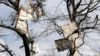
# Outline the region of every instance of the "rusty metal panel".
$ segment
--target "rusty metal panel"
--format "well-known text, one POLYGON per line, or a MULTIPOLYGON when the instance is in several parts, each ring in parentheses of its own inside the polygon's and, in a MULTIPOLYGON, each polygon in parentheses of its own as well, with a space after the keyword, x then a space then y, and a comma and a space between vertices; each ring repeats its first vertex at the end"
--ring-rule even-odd
POLYGON ((56 47, 58 51, 58 52, 66 50, 71 48, 71 41, 67 40, 69 39, 63 38, 61 39, 55 40, 56 47))

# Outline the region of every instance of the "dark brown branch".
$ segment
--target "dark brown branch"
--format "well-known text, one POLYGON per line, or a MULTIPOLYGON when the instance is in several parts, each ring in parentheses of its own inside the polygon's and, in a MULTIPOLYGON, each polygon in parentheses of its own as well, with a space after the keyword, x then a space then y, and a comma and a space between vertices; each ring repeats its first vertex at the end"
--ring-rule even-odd
POLYGON ((89 4, 87 4, 87 6, 85 8, 77 12, 80 13, 81 13, 88 9, 93 2, 91 0, 89 4))
POLYGON ((0 25, 0 27, 1 27, 15 31, 18 35, 22 38, 25 49, 25 52, 26 56, 30 56, 29 43, 29 41, 26 35, 20 32, 16 29, 8 26, 0 25))
POLYGON ((12 0, 8 0, 8 2, 12 5, 14 5, 14 2, 12 0))
POLYGON ((100 6, 97 6, 97 7, 90 9, 89 12, 92 12, 100 7, 100 6))
MULTIPOLYGON (((89 24, 91 24, 91 23, 96 23, 92 27, 84 27, 84 28, 80 28, 81 31, 88 30, 88 29, 96 29, 96 26, 98 21, 98 15, 96 15, 94 22, 90 22, 89 24)), ((88 23, 87 23, 88 24, 88 23)))
POLYGON ((95 26, 96 28, 96 26, 98 22, 98 15, 96 15, 95 20, 94 28, 95 26))
POLYGON ((76 13, 75 2, 76 1, 72 0, 72 4, 73 10, 72 17, 72 21, 75 21, 76 19, 76 13))
POLYGON ((83 30, 82 42, 77 48, 76 46, 77 49, 81 47, 83 44, 84 46, 85 40, 84 42, 85 36, 85 34, 83 30))
POLYGON ((91 9, 96 7, 100 2, 97 2, 95 5, 90 8, 91 9))
POLYGON ((10 7, 16 11, 18 11, 19 5, 20 0, 16 0, 15 2, 11 0, 7 0, 9 1, 0 1, 0 3, 1 3, 9 7, 10 7))
POLYGON ((90 29, 95 29, 95 27, 83 27, 85 28, 80 28, 81 32, 82 31, 90 29))
POLYGON ((77 4, 75 9, 78 9, 82 1, 83 0, 80 0, 77 4))
POLYGON ((70 8, 70 2, 71 1, 67 0, 66 3, 67 8, 70 20, 72 21, 72 18, 70 8))
POLYGON ((88 15, 89 11, 89 8, 92 2, 91 0, 88 6, 87 11, 85 14, 84 18, 80 20, 80 22, 78 23, 79 27, 81 23, 85 20, 88 15))
POLYGON ((1 1, 0 2, 0 3, 12 8, 15 9, 15 8, 6 2, 4 1, 5 2, 1 1))
POLYGON ((0 47, 1 45, 5 50, 0 51, 1 52, 8 52, 10 56, 14 56, 13 55, 9 49, 9 48, 0 43, 0 47))
POLYGON ((77 52, 82 56, 83 56, 78 49, 77 52))
POLYGON ((19 6, 20 0, 17 0, 13 3, 15 3, 14 6, 16 11, 20 10, 19 9, 19 6))
POLYGON ((91 22, 86 22, 86 24, 91 24, 96 22, 98 20, 96 19, 95 19, 91 22))
POLYGON ((0 3, 5 5, 9 7, 10 7, 12 6, 7 3, 2 1, 0 1, 0 3))

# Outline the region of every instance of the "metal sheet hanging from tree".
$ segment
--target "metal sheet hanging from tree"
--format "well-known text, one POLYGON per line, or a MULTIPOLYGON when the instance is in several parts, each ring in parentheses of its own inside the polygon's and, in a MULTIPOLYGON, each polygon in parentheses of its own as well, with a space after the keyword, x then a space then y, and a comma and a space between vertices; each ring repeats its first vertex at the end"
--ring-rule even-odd
POLYGON ((22 20, 33 20, 32 11, 33 10, 26 10, 22 8, 21 10, 20 8, 19 19, 22 20))
POLYGON ((78 29, 75 23, 76 22, 72 22, 67 25, 63 26, 61 26, 61 27, 63 31, 64 36, 66 37, 71 34, 76 30, 78 29))
POLYGON ((21 21, 19 19, 16 26, 17 30, 18 30, 22 33, 24 34, 28 34, 26 21, 21 21))
POLYGON ((79 37, 78 36, 78 33, 76 33, 72 34, 70 37, 69 35, 69 40, 73 40, 74 42, 75 38, 79 37))
POLYGON ((67 40, 69 39, 63 38, 61 39, 55 40, 55 42, 58 52, 66 50, 71 48, 71 41, 67 40))

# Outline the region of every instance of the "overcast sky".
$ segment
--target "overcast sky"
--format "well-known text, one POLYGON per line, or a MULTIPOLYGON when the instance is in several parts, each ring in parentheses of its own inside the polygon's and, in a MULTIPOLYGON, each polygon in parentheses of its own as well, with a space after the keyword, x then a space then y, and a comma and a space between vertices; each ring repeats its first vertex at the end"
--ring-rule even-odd
MULTIPOLYGON (((42 56, 46 55, 53 54, 53 52, 54 52, 56 56, 66 56, 68 50, 63 51, 61 52, 57 52, 55 44, 55 40, 62 38, 64 38, 57 33, 55 31, 54 33, 50 35, 45 37, 46 36, 40 36, 42 37, 37 36, 39 33, 46 29, 46 26, 43 26, 48 23, 46 22, 42 22, 36 23, 29 21, 28 20, 29 28, 30 26, 29 30, 33 30, 34 35, 33 33, 34 36, 35 34, 37 38, 35 40, 35 45, 37 48, 36 47, 36 52, 37 52, 35 56, 42 56)), ((22 56, 26 55, 24 53, 24 49, 19 49, 18 47, 22 45, 23 42, 22 41, 19 36, 16 36, 18 35, 14 32, 6 29, 2 29, 2 32, 1 30, 0 35, 4 35, 2 34, 9 35, 2 38, 0 38, 0 43, 4 43, 9 45, 10 49, 13 49, 14 53, 15 51, 16 56, 22 56)), ((55 15, 55 13, 60 14, 60 13, 67 14, 66 7, 64 2, 61 3, 62 0, 48 0, 44 3, 46 4, 45 9, 45 10, 49 15, 49 13, 53 15, 55 15), (58 8, 59 3, 60 5, 58 8), (57 8, 59 9, 56 9, 57 8)), ((6 19, 8 18, 9 14, 10 12, 11 14, 14 10, 9 8, 9 7, 2 5, 0 5, 0 17, 6 19)), ((85 46, 81 47, 81 52, 85 54, 92 55, 93 55, 94 52, 92 51, 91 50, 88 46, 85 46)), ((93 48, 97 50, 99 53, 100 51, 99 47, 100 47, 99 41, 98 40, 95 44, 94 42, 96 42, 92 40, 92 41, 87 38, 88 43, 94 43, 90 45, 93 46, 90 48, 93 48)), ((98 34, 94 33, 89 33, 91 34, 87 34, 92 38, 97 37, 95 38, 100 39, 98 34)), ((26 2, 23 0, 21 0, 21 5, 22 5, 26 6, 26 2)), ((94 11, 92 14, 89 15, 92 16, 95 14, 99 13, 100 12, 95 13, 94 11)), ((58 22, 58 24, 62 24, 64 23, 58 22)), ((2 55, 5 56, 7 55, 2 55)))

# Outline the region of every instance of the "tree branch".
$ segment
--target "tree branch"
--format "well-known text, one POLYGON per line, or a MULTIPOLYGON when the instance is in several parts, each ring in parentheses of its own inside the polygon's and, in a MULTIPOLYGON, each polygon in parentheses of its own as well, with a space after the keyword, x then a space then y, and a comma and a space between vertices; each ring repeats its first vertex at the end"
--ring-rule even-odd
POLYGON ((77 4, 75 9, 78 9, 82 1, 83 0, 80 0, 77 4))
POLYGON ((0 47, 1 45, 5 50, 0 51, 1 52, 8 52, 10 56, 14 56, 13 55, 9 49, 7 49, 9 48, 0 43, 0 47))
POLYGON ((29 41, 26 35, 22 33, 16 29, 8 26, 2 25, 0 25, 0 27, 12 30, 14 31, 22 38, 25 49, 25 52, 26 56, 30 56, 29 43, 29 41))

